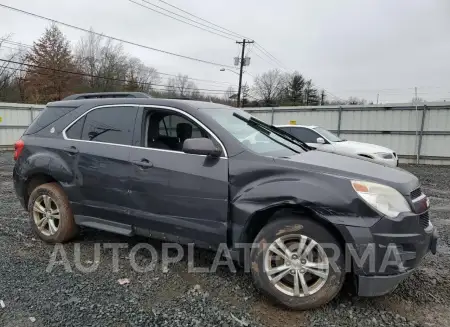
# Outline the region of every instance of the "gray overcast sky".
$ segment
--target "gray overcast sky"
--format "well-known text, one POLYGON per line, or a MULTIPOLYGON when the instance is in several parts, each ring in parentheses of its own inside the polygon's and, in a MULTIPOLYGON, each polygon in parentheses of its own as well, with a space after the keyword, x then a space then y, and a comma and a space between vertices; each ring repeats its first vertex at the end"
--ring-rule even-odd
MULTIPOLYGON (((255 0, 165 0, 170 3, 240 34, 253 38, 291 70, 297 70, 313 80, 318 87, 323 88, 342 99, 354 95, 374 102, 379 92, 381 102, 411 101, 415 86, 419 87, 419 95, 426 100, 450 100, 450 0, 283 0, 279 1, 255 0)), ((230 65, 238 52, 238 46, 232 41, 197 29, 143 8, 126 0, 38 0, 0 0, 1 3, 29 11, 65 22, 145 45, 181 54, 230 65)), ((237 85, 237 76, 230 72, 219 72, 220 68, 126 45, 126 51, 162 72, 187 74, 191 77, 224 81, 237 85)), ((0 35, 12 33, 14 41, 30 44, 40 36, 49 23, 32 17, 0 8, 0 35)), ((253 59, 248 70, 253 76, 275 67, 257 57, 253 48, 248 55, 253 59)), ((62 27, 64 33, 74 46, 84 32, 62 27)), ((200 88, 225 89, 227 85, 216 85, 197 83, 200 88)), ((161 6, 166 6, 158 0, 146 0, 161 6)), ((246 75, 246 80, 251 84, 252 78, 246 75)))

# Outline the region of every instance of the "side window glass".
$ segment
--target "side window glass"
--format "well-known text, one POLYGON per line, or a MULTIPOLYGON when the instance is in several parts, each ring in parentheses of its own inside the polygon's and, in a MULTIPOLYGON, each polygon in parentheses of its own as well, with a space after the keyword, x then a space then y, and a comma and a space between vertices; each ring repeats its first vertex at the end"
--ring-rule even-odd
POLYGON ((86 117, 87 116, 83 116, 83 117, 76 121, 76 123, 71 126, 66 132, 66 134, 67 138, 72 139, 81 139, 82 133, 83 128, 86 117))
POLYGON ((147 136, 147 147, 151 148, 178 151, 182 151, 183 144, 186 139, 193 138, 200 138, 205 137, 209 138, 208 134, 197 125, 181 115, 162 112, 156 112, 149 115, 148 129, 146 134, 147 136))
POLYGON ((288 133, 292 134, 291 128, 289 127, 277 127, 280 129, 288 133))
POLYGON ((162 119, 161 119, 159 123, 159 135, 164 136, 172 136, 168 133, 170 133, 170 129, 168 127, 168 123, 166 121, 166 117, 162 119))
POLYGON ((87 114, 86 117, 82 134, 82 139, 84 140, 109 143, 127 145, 131 145, 132 141, 134 125, 138 109, 137 107, 107 107, 96 109, 87 114))
POLYGON ((297 128, 291 128, 291 134, 292 134, 296 137, 302 141, 306 143, 317 143, 317 139, 319 136, 318 134, 308 129, 299 127, 297 128))
POLYGON ((168 136, 174 137, 178 137, 183 136, 183 128, 187 131, 189 130, 186 135, 190 138, 199 138, 203 137, 199 127, 195 124, 191 122, 183 117, 178 115, 169 115, 164 118, 164 120, 168 132, 168 136))

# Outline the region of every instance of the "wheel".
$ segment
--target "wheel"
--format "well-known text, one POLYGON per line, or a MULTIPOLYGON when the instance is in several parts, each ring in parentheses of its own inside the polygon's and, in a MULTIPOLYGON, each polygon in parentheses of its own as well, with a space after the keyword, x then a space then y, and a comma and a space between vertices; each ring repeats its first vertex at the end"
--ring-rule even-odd
POLYGON ((290 218, 282 218, 275 220, 264 226, 255 239, 251 254, 251 269, 254 282, 257 288, 267 295, 270 299, 291 309, 302 310, 314 308, 325 304, 332 300, 339 292, 344 284, 345 275, 344 266, 345 268, 344 256, 337 240, 328 230, 321 225, 305 217, 294 217, 290 218))
POLYGON ((62 243, 68 241, 76 235, 78 229, 75 223, 71 208, 67 197, 61 186, 56 183, 48 183, 37 186, 31 193, 28 204, 28 210, 30 215, 30 219, 33 230, 38 237, 47 242, 52 243, 62 243))

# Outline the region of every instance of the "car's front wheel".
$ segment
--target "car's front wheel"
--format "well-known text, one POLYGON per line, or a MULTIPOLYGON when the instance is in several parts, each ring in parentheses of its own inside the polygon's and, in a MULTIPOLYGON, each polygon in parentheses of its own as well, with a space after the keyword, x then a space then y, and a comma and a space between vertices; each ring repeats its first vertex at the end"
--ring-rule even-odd
POLYGON ((344 256, 337 240, 327 229, 307 218, 294 217, 277 219, 263 227, 255 239, 251 254, 252 266, 252 276, 257 287, 271 299, 291 309, 304 310, 318 307, 331 301, 340 291, 344 282, 345 275, 344 268, 344 256))
POLYGON ((60 243, 68 241, 76 235, 78 229, 75 223, 68 199, 64 191, 58 183, 48 183, 37 186, 31 193, 28 204, 28 210, 30 215, 30 219, 33 230, 40 238, 49 243, 60 243))

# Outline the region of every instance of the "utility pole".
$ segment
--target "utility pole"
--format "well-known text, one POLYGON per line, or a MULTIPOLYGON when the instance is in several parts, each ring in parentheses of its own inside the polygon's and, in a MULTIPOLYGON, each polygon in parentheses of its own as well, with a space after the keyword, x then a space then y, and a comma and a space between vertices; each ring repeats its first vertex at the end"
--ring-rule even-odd
POLYGON ((416 164, 419 164, 419 159, 418 140, 418 132, 419 126, 418 107, 418 98, 417 87, 415 87, 415 95, 414 100, 415 104, 416 122, 416 128, 415 139, 416 157, 416 164))
POLYGON ((379 93, 377 93, 377 99, 376 103, 378 106, 379 102, 379 93))
POLYGON ((240 66, 239 81, 237 97, 237 107, 241 107, 241 92, 242 82, 243 68, 245 65, 245 57, 244 59, 245 52, 245 48, 246 44, 250 44, 255 42, 254 41, 250 41, 245 39, 244 38, 242 42, 236 41, 237 44, 242 44, 242 49, 240 61, 239 60, 240 66))

